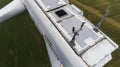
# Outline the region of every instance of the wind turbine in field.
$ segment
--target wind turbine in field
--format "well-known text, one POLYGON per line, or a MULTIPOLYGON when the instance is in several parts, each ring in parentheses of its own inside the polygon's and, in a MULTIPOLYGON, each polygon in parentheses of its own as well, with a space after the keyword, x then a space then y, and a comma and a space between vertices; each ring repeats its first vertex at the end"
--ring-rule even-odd
POLYGON ((69 0, 14 0, 11 2, 6 6, 1 9, 0 10, 0 22, 1 22, 10 18, 24 11, 25 10, 27 10, 29 13, 34 22, 34 23, 39 31, 43 36, 45 41, 52 67, 102 67, 112 59, 111 54, 112 52, 118 48, 117 44, 114 42, 95 26, 83 16, 83 11, 82 11, 74 5, 70 5, 68 1, 69 0), (96 29, 97 29, 97 31, 93 30, 96 29))

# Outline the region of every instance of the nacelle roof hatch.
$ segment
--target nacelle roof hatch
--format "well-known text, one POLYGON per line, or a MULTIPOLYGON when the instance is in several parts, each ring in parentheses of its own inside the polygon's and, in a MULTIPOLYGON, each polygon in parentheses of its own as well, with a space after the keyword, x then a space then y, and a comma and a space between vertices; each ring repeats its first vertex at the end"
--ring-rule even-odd
POLYGON ((38 5, 45 11, 48 11, 62 6, 68 3, 67 2, 66 0, 35 0, 38 5))

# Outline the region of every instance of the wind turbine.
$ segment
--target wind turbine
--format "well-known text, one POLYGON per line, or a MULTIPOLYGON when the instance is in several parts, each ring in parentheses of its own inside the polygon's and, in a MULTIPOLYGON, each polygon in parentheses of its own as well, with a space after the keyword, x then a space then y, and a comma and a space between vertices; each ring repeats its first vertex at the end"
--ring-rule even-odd
POLYGON ((0 22, 4 21, 24 11, 25 10, 27 10, 29 13, 34 22, 34 23, 39 31, 43 36, 45 41, 52 67, 101 67, 103 66, 112 59, 111 54, 112 52, 118 48, 118 45, 114 42, 101 31, 100 30, 96 32, 96 31, 93 30, 95 26, 83 16, 83 12, 78 8, 74 5, 70 5, 68 0, 13 0, 13 1, 8 4, 8 5, 1 9, 0 10, 0 22), (73 41, 72 44, 75 46, 71 46, 71 42, 71 41, 73 41), (82 23, 85 22, 84 24, 82 23))

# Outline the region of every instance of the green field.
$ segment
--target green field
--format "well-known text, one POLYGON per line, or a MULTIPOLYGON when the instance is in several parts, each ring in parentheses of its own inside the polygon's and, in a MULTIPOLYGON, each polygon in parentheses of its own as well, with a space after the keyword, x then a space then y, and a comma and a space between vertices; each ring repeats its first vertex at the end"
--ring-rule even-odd
MULTIPOLYGON (((0 24, 0 67, 50 67, 49 59, 47 53, 45 45, 41 35, 39 33, 33 23, 30 17, 29 16, 29 15, 26 11, 8 20, 3 23, 0 24)), ((2 1, 0 0, 0 6, 2 6, 7 3, 8 0, 4 0, 2 1)))
MULTIPOLYGON (((44 41, 42 38, 42 37, 37 30, 27 12, 27 11, 24 12, 8 20, 3 23, 0 24, 0 67, 50 67, 50 64, 46 49, 44 42, 44 41)), ((106 20, 105 19, 103 26, 102 24, 101 30, 106 34, 118 44, 120 44, 120 13, 120 8, 119 10, 120 4, 120 0, 70 0, 70 3, 74 3, 76 5, 81 9, 83 10, 85 15, 93 24, 97 24, 97 23, 101 18, 105 12, 105 10, 110 4, 112 7, 110 14, 106 20)), ((116 67, 120 66, 120 58, 119 60, 120 54, 120 48, 113 53, 113 57, 112 61, 108 63, 105 67, 116 67)), ((9 2, 12 0, 0 0, 0 8, 1 8, 9 2)))

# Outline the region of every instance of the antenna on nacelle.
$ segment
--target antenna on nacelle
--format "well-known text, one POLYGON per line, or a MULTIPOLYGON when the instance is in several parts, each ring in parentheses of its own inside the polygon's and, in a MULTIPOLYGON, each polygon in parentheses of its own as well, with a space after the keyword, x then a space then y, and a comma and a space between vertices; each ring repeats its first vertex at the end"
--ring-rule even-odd
POLYGON ((77 31, 75 31, 75 27, 73 27, 72 31, 74 34, 71 41, 70 42, 71 46, 72 46, 76 45, 74 44, 76 36, 80 34, 77 34, 81 31, 85 23, 86 22, 83 22, 80 27, 77 31))
POLYGON ((97 32, 99 31, 97 30, 101 28, 100 27, 103 22, 108 15, 111 9, 111 6, 109 6, 106 10, 106 12, 104 16, 102 18, 94 28, 93 30, 97 32))

